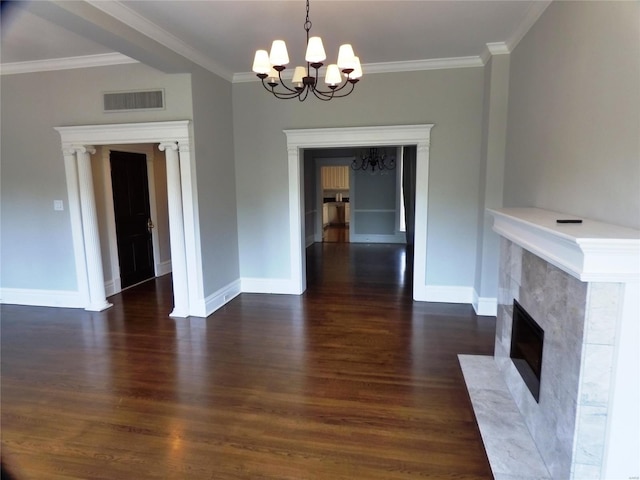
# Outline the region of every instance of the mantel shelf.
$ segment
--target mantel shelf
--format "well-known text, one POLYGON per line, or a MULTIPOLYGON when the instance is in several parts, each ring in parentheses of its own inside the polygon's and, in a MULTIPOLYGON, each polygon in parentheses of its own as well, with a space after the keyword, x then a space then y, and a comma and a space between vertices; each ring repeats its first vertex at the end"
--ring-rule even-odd
POLYGON ((601 282, 640 282, 640 230, 608 224, 567 214, 535 208, 504 208, 487 210, 494 218, 494 231, 535 254, 582 281, 601 282), (583 221, 578 224, 558 224, 557 219, 578 219, 583 221))

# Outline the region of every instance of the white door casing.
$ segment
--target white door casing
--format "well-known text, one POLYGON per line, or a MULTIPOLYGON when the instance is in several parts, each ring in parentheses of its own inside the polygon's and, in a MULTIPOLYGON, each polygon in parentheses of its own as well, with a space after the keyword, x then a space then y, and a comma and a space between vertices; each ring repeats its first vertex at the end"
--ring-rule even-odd
POLYGON ((189 120, 178 121, 56 127, 61 137, 62 149, 65 155, 65 165, 78 288, 79 293, 86 298, 86 309, 94 311, 104 310, 110 306, 105 297, 101 258, 98 239, 83 233, 87 223, 95 222, 95 208, 86 208, 82 192, 92 191, 92 186, 87 189, 85 176, 78 176, 78 170, 88 168, 83 162, 92 145, 159 144, 159 148, 167 151, 167 174, 171 251, 173 274, 174 308, 170 315, 176 317, 186 317, 190 315, 192 303, 202 289, 202 270, 196 243, 197 233, 196 210, 193 206, 194 195, 190 151, 191 137, 189 120), (97 285, 99 276, 102 287, 102 292, 97 285))
POLYGON ((430 132, 433 124, 417 125, 334 128, 284 130, 287 140, 289 187, 290 251, 291 291, 287 293, 302 294, 306 289, 306 266, 305 253, 303 176, 304 149, 317 148, 417 145, 416 172, 415 239, 414 256, 413 299, 426 301, 428 297, 426 285, 427 215, 430 132))

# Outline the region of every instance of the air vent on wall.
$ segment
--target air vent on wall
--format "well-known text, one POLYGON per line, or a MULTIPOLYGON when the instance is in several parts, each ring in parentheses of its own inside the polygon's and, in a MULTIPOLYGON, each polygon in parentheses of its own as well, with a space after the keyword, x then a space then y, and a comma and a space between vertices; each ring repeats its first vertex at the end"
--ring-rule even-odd
POLYGON ((153 110, 164 109, 164 90, 153 90, 151 91, 140 91, 118 92, 106 93, 103 95, 104 107, 105 112, 141 110, 153 110))

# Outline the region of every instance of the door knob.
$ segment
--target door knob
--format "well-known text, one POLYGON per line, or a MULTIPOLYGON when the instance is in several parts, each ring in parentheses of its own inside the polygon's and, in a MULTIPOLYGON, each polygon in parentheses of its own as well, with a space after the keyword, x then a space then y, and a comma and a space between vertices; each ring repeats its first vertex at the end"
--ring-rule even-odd
POLYGON ((154 227, 154 225, 151 219, 149 218, 147 222, 147 227, 150 234, 151 232, 154 227))

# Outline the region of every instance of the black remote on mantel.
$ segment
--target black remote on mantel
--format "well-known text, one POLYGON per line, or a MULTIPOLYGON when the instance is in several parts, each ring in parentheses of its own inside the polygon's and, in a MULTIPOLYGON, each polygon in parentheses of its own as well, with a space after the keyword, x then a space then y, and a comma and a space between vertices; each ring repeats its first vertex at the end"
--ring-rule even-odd
POLYGON ((580 219, 557 219, 556 221, 557 223, 566 224, 578 224, 582 223, 582 220, 580 219))

